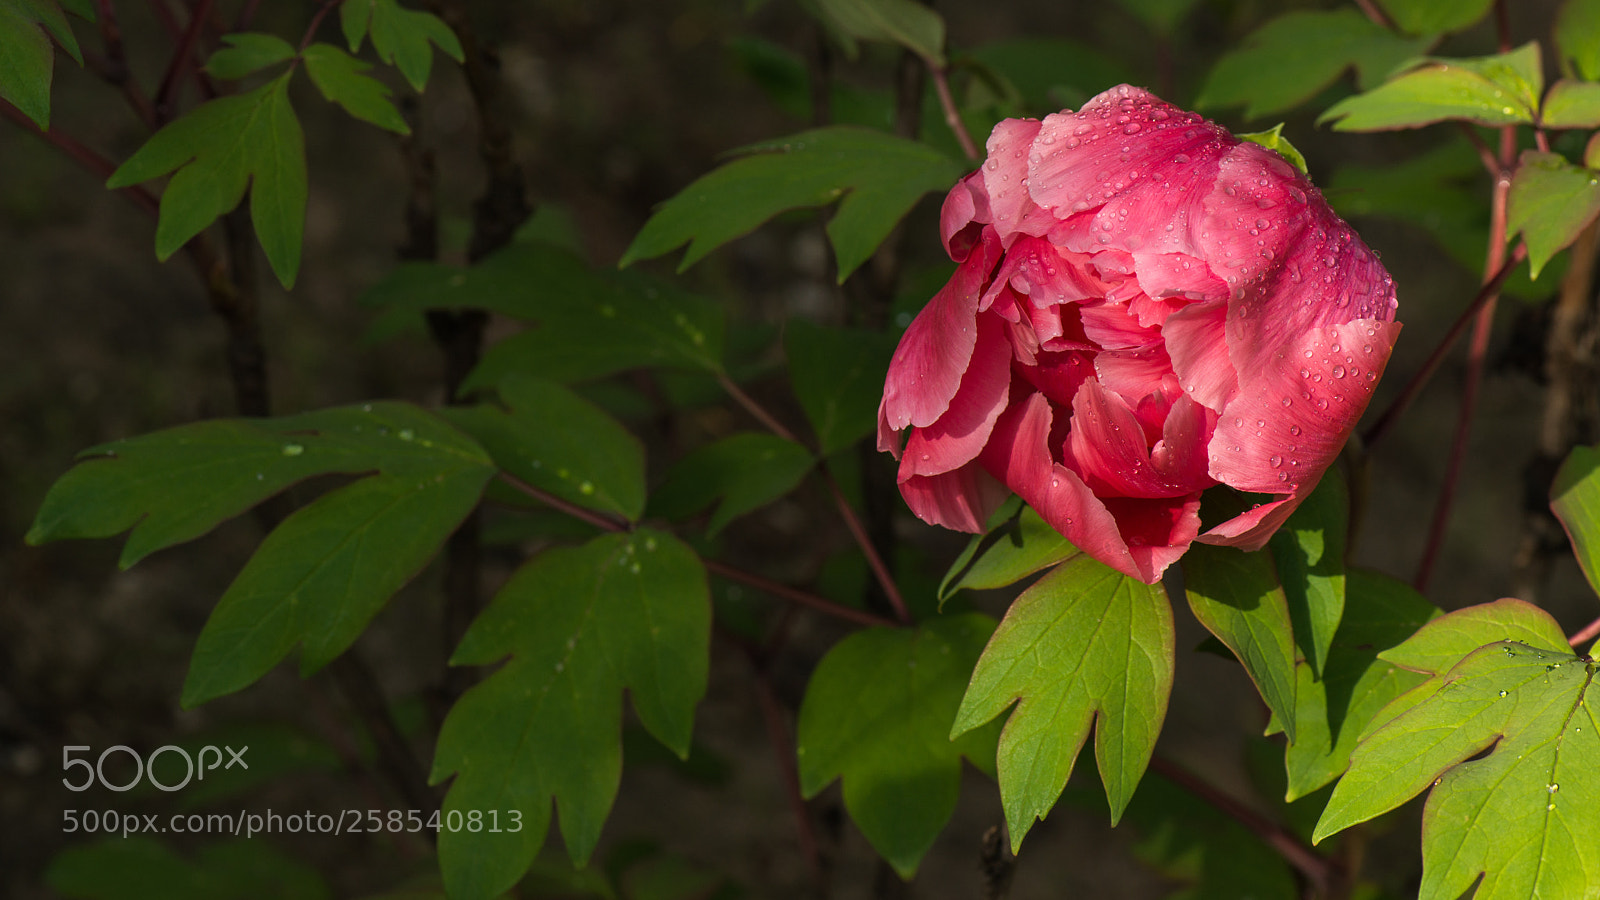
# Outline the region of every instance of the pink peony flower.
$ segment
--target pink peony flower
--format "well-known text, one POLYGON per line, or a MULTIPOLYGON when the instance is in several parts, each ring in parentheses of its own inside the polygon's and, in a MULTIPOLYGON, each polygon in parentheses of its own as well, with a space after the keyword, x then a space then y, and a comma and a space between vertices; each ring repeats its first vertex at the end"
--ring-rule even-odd
POLYGON ((1139 89, 1121 85, 1093 99, 1077 112, 1002 121, 989 137, 987 161, 951 191, 942 210, 943 242, 960 268, 907 329, 892 360, 879 413, 879 447, 898 455, 900 490, 913 511, 926 521, 973 533, 1013 490, 1076 546, 1117 570, 1152 583, 1196 541, 1260 548, 1318 481, 1365 410, 1399 332, 1393 281, 1374 255, 1334 213, 1305 177, 1276 154, 1139 89), (1218 484, 1272 498, 1201 533, 1200 493, 1218 484))

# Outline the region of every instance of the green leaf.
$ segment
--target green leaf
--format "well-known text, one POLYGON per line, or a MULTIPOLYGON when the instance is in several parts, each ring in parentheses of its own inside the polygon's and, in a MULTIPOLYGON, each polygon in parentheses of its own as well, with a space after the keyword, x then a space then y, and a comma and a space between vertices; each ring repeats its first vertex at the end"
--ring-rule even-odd
POLYGON ((1463 30, 1484 18, 1494 0, 1379 0, 1381 5, 1400 29, 1410 34, 1430 36, 1463 30))
POLYGON ((1600 173, 1573 165, 1560 155, 1529 150, 1524 152, 1512 179, 1507 210, 1507 230, 1512 235, 1521 232, 1527 244, 1531 272, 1536 277, 1544 265, 1559 251, 1571 245, 1578 235, 1600 212, 1600 173))
POLYGON ((1295 645, 1288 604, 1269 554, 1262 552, 1245 553, 1234 548, 1195 544, 1182 559, 1188 602, 1197 619, 1235 654, 1292 744, 1298 739, 1293 714, 1296 706, 1295 645))
POLYGON ((446 408, 444 416, 479 441, 502 469, 518 478, 574 504, 636 521, 645 505, 644 447, 617 420, 556 382, 523 375, 511 375, 498 386, 504 409, 491 405, 446 408))
POLYGON ((840 283, 872 254, 897 223, 926 192, 948 190, 963 173, 957 163, 924 144, 865 129, 841 126, 819 129, 743 148, 739 157, 705 175, 658 208, 623 255, 620 265, 658 256, 690 243, 679 268, 681 272, 717 247, 747 233, 785 210, 840 203, 826 229, 837 257, 840 283))
POLYGON ((997 762, 1002 799, 1014 851, 1037 819, 1042 819, 1059 797, 1094 721, 1096 759, 1114 823, 1121 817, 1149 761, 1167 707, 1174 670, 1174 634, 1171 610, 1161 585, 1146 585, 1079 553, 1049 573, 1017 598, 982 654, 950 732, 955 737, 984 724, 1016 704, 1000 737, 997 762))
POLYGON ((1303 173, 1309 174, 1303 154, 1285 137, 1281 133, 1284 124, 1280 123, 1266 131, 1236 134, 1238 138, 1264 147, 1277 153, 1303 173))
POLYGON ((1562 70, 1587 81, 1600 80, 1600 0, 1566 0, 1557 15, 1554 27, 1554 37, 1562 70))
POLYGON ((1405 38, 1375 24, 1353 8, 1328 11, 1294 11, 1275 18, 1247 36, 1240 48, 1224 55, 1213 68, 1195 101, 1196 108, 1222 108, 1244 104, 1246 119, 1254 119, 1291 109, 1309 100, 1353 66, 1362 88, 1371 88, 1401 64, 1426 50, 1429 40, 1405 38))
POLYGON ((70 25, 55 0, 0 0, 0 98, 13 104, 42 129, 49 129, 51 89, 54 57, 52 36, 81 67, 83 59, 70 25))
POLYGON ((512 244, 465 269, 434 263, 403 263, 361 297, 360 303, 394 310, 487 309, 530 323, 534 328, 494 345, 466 380, 463 391, 494 387, 511 371, 567 382, 589 379, 644 366, 666 366, 721 373, 725 325, 723 309, 717 303, 641 273, 598 272, 569 252, 543 243, 512 244))
POLYGON ((694 513, 718 498, 722 498, 707 527, 708 536, 714 536, 734 519, 767 504, 792 491, 810 470, 815 461, 810 452, 800 445, 776 436, 762 433, 742 433, 725 438, 691 452, 672 467, 650 501, 650 514, 673 519, 694 513))
POLYGON ((985 534, 974 536, 951 566, 940 585, 938 596, 941 603, 961 589, 985 590, 1008 586, 1034 573, 1061 562, 1079 551, 1019 498, 1013 496, 991 517, 985 534))
POLYGON ((1019 94, 1024 107, 1020 112, 1042 115, 1059 110, 1065 105, 1076 107, 1091 97, 1115 85, 1138 81, 1137 75, 1121 61, 1082 42, 1059 38, 1028 37, 986 42, 963 53, 963 60, 970 59, 1007 79, 1019 94))
POLYGON ((1410 638, 1420 626, 1442 613, 1407 585, 1395 579, 1359 568, 1349 571, 1345 613, 1332 642, 1320 678, 1304 660, 1297 665, 1296 711, 1297 740, 1286 748, 1287 800, 1295 801, 1333 781, 1348 768, 1350 755, 1366 726, 1391 701, 1425 681, 1425 677, 1378 659, 1378 654, 1410 638))
POLYGON ((934 66, 944 66, 945 25, 938 13, 914 0, 813 0, 823 21, 846 40, 847 50, 851 56, 855 56, 854 40, 877 41, 897 44, 915 53, 934 66))
POLYGON ((1321 677, 1328 651, 1341 620, 1345 603, 1345 555, 1348 524, 1348 490, 1337 466, 1327 470, 1317 486, 1269 542, 1300 650, 1316 676, 1321 677))
POLYGON ((222 40, 228 46, 213 53, 206 62, 205 70, 214 77, 227 80, 237 80, 266 67, 294 59, 297 54, 295 47, 278 36, 262 33, 244 32, 223 35, 222 40))
POLYGON ((1576 447, 1570 453, 1556 475, 1551 491, 1551 508, 1566 530, 1578 561, 1591 586, 1600 594, 1600 448, 1576 447))
POLYGON ((819 440, 820 453, 825 457, 856 442, 874 431, 889 360, 896 345, 893 336, 871 331, 823 327, 798 318, 787 324, 784 340, 792 387, 819 440))
POLYGON ((290 897, 318 900, 334 895, 315 870, 273 849, 270 843, 260 839, 234 839, 202 846, 191 862, 152 838, 137 835, 129 837, 114 837, 62 851, 52 859, 45 874, 45 881, 56 894, 77 900, 212 900, 221 896, 241 900, 273 900, 290 897))
POLYGON ((107 188, 128 187, 177 170, 162 195, 156 235, 156 256, 163 261, 224 213, 236 207, 250 185, 252 222, 276 276, 285 287, 292 287, 299 267, 307 196, 307 181, 303 134, 289 102, 287 89, 291 73, 287 73, 249 92, 211 100, 162 128, 108 178, 107 188))
POLYGON ((804 797, 813 797, 836 778, 842 778, 845 806, 870 843, 905 878, 910 878, 955 809, 960 789, 961 757, 965 755, 981 768, 992 771, 998 728, 978 729, 951 741, 950 728, 972 670, 995 627, 994 620, 977 612, 933 619, 914 629, 873 628, 854 632, 831 649, 813 672, 798 717, 799 780, 804 797))
POLYGON ((1600 781, 1593 776, 1600 761, 1600 702, 1591 691, 1599 663, 1572 654, 1555 622, 1539 609, 1513 599, 1436 618, 1405 644, 1381 656, 1411 668, 1426 663, 1429 681, 1405 697, 1421 697, 1365 736, 1352 756, 1350 770, 1337 785, 1313 837, 1315 841, 1388 811, 1432 786, 1424 812, 1422 900, 1454 900, 1477 883, 1474 900, 1588 896, 1600 880, 1600 781))
POLYGON ((359 51, 363 38, 370 36, 375 52, 383 62, 397 66, 416 92, 423 91, 430 75, 432 62, 431 44, 458 62, 465 60, 463 50, 453 31, 441 20, 429 13, 401 8, 395 0, 344 0, 340 10, 341 26, 351 52, 359 51))
POLYGON ((440 832, 440 863, 452 898, 489 898, 514 885, 533 860, 548 830, 552 796, 559 807, 562 833, 571 859, 580 864, 589 858, 617 791, 621 773, 621 697, 625 689, 642 724, 681 756, 688 753, 694 711, 707 685, 711 610, 704 570, 694 552, 670 535, 641 528, 638 532, 604 535, 580 547, 548 550, 517 571, 471 628, 451 661, 458 665, 487 665, 509 656, 511 660, 460 698, 447 717, 439 737, 431 778, 436 783, 458 773, 444 801, 445 816, 495 809, 520 813, 520 831, 440 832))
POLYGON ((1317 122, 1334 121, 1335 130, 1368 131, 1417 127, 1445 120, 1460 120, 1493 126, 1533 122, 1543 85, 1538 42, 1531 42, 1502 55, 1464 59, 1433 59, 1382 84, 1375 89, 1340 101, 1321 115, 1317 122))
POLYGON ((1580 81, 1562 80, 1552 86, 1539 113, 1542 126, 1554 129, 1591 128, 1600 127, 1600 84, 1580 81))
POLYGON ((362 73, 370 69, 370 64, 357 60, 333 45, 315 42, 304 50, 303 57, 308 74, 325 99, 338 104, 354 117, 399 134, 410 134, 410 129, 390 99, 391 92, 383 83, 362 73))
POLYGON ((1143 20, 1153 31, 1163 35, 1170 35, 1196 5, 1199 0, 1118 0, 1119 4, 1143 20))

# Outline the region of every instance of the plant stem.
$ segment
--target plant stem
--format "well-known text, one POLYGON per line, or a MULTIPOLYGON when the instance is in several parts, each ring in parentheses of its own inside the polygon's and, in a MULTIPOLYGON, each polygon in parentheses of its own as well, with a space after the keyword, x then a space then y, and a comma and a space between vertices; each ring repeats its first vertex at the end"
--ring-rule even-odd
POLYGON ((316 33, 327 14, 337 5, 337 0, 322 0, 306 29, 298 48, 302 52, 307 48, 314 38, 316 33))
POLYGON ((980 155, 953 99, 948 83, 947 68, 929 61, 928 65, 937 96, 944 113, 945 120, 955 137, 963 152, 969 160, 978 160, 980 155))
POLYGON ((105 64, 97 68, 97 72, 104 80, 120 89, 142 122, 153 130, 157 124, 154 108, 130 73, 120 27, 112 0, 97 0, 97 16, 105 52, 105 64))
POLYGON ((1600 618, 1597 618, 1582 629, 1569 638, 1569 645, 1575 648, 1581 644, 1600 636, 1600 618))
POLYGON ((627 525, 605 515, 580 507, 526 482, 509 473, 501 471, 498 477, 512 487, 529 497, 547 506, 599 529, 611 532, 620 532, 629 530, 627 525))
POLYGON ((214 0, 201 0, 192 12, 190 21, 182 34, 171 58, 156 95, 154 109, 157 121, 164 123, 174 119, 174 105, 178 87, 191 62, 192 55, 206 18, 214 0))

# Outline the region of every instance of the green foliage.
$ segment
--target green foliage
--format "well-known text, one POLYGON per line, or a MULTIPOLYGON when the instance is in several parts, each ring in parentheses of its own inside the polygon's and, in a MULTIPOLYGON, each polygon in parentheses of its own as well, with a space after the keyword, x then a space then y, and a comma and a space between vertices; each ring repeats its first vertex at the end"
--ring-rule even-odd
POLYGON ((916 201, 930 191, 946 191, 963 174, 957 163, 924 144, 865 129, 839 126, 818 129, 742 148, 741 156, 695 181, 654 213, 623 255, 620 265, 665 254, 688 242, 680 272, 717 247, 747 233, 784 210, 840 203, 826 229, 837 256, 840 283, 868 258, 916 201))
POLYGON ((938 13, 914 0, 809 0, 819 17, 834 35, 841 40, 850 56, 855 57, 858 52, 856 41, 878 41, 897 44, 919 55, 931 65, 940 66, 944 64, 945 25, 938 13))
POLYGON ((308 75, 326 100, 338 104, 354 117, 399 134, 410 134, 410 129, 390 99, 391 91, 381 82, 363 73, 371 68, 370 64, 357 60, 333 45, 314 42, 302 54, 308 75))
POLYGON ((1019 498, 1013 496, 988 520, 986 534, 974 536, 953 563, 941 582, 938 594, 941 603, 961 589, 985 590, 1008 586, 1034 573, 1061 562, 1079 551, 1019 498))
POLYGON ((1297 107, 1334 82, 1344 71, 1354 67, 1361 88, 1375 87, 1391 70, 1426 50, 1429 40, 1403 38, 1375 24, 1353 8, 1327 11, 1292 11, 1272 20, 1247 37, 1240 48, 1223 55, 1211 72, 1194 103, 1201 109, 1246 105, 1245 118, 1254 119, 1297 107))
POLYGON ((1143 20, 1151 29, 1160 34, 1170 35, 1196 5, 1199 0, 1118 0, 1119 4, 1143 20))
POLYGON ((1264 147, 1277 153, 1301 172, 1309 174, 1304 156, 1287 138, 1281 135, 1283 124, 1281 122, 1270 130, 1237 134, 1238 138, 1264 147))
POLYGON ((1507 232, 1514 235, 1520 232, 1527 244, 1531 273, 1536 277, 1551 257, 1571 244, 1582 230, 1600 214, 1600 174, 1572 164, 1558 154, 1525 151, 1512 179, 1507 212, 1507 232))
POLYGON ((1552 86, 1540 111, 1541 124, 1545 127, 1554 129, 1589 128, 1600 126, 1600 84, 1589 82, 1562 80, 1552 86))
POLYGON ((42 129, 48 129, 50 121, 50 93, 53 76, 54 52, 52 38, 81 66, 83 59, 71 27, 56 0, 0 0, 0 99, 12 103, 42 129))
POLYGON ((341 28, 352 53, 359 51, 364 38, 370 36, 374 51, 383 62, 397 66, 414 89, 420 92, 425 88, 431 71, 432 45, 458 62, 464 61, 463 49, 455 35, 446 24, 431 14, 403 8, 394 0, 343 0, 340 10, 341 28))
POLYGON ((1558 61, 1563 71, 1587 81, 1600 80, 1600 3, 1595 0, 1567 0, 1562 5, 1554 24, 1554 37, 1558 52, 1558 61))
POLYGON ((362 304, 412 316, 426 309, 486 309, 528 322, 532 328, 492 346, 462 387, 466 391, 496 387, 508 373, 517 372, 569 383, 647 366, 666 366, 717 373, 722 371, 724 312, 720 304, 640 273, 598 272, 569 252, 544 243, 513 244, 466 268, 434 263, 403 263, 362 296, 362 304))
POLYGON ((250 32, 226 34, 222 39, 228 46, 213 53, 207 61, 204 69, 214 77, 229 80, 237 80, 266 67, 294 59, 297 54, 295 47, 276 35, 250 32))
POLYGON ((1494 0, 1379 0, 1380 4, 1400 29, 1410 34, 1427 35, 1458 31, 1471 26, 1483 18, 1491 6, 1494 0))
POLYGON ((152 838, 139 836, 113 837, 64 851, 52 860, 45 877, 52 891, 74 900, 213 900, 222 896, 239 900, 276 900, 287 897, 320 900, 334 895, 316 871, 282 854, 262 839, 236 839, 203 846, 191 862, 152 838))
POLYGON ((445 409, 444 416, 479 441, 504 471, 573 504, 635 521, 641 515, 645 501, 644 450, 638 439, 608 414, 556 382, 515 373, 502 381, 497 392, 503 407, 490 404, 445 409))
POLYGON ((787 324, 784 341, 792 388, 817 436, 820 453, 825 457, 852 445, 873 432, 876 425, 877 411, 894 343, 891 336, 864 330, 821 327, 801 319, 787 324))
POLYGON ((1115 824, 1126 808, 1150 758, 1167 708, 1174 671, 1174 632, 1170 606, 1160 585, 1147 585, 1080 554, 1065 561, 1016 599, 981 656, 950 733, 956 737, 984 724, 1016 704, 999 739, 997 769, 1012 847, 1015 851, 1036 820, 1043 818, 1059 797, 1094 721, 1096 760, 1115 824))
POLYGON ((1233 548, 1194 544, 1184 556, 1182 562, 1189 604, 1199 622, 1233 652, 1257 687, 1259 693, 1293 744, 1297 736, 1294 714, 1296 703, 1296 652, 1289 608, 1269 553, 1246 553, 1233 548))
POLYGON ((695 553, 672 536, 643 528, 635 533, 604 535, 580 547, 548 550, 518 571, 469 630, 451 661, 458 665, 489 665, 510 655, 510 661, 463 696, 449 713, 439 738, 431 778, 435 783, 457 773, 444 803, 445 815, 498 809, 508 830, 511 810, 521 814, 520 830, 440 833, 440 861, 451 896, 463 900, 491 897, 516 883, 545 840, 552 796, 559 806, 562 833, 571 859, 580 863, 589 858, 617 790, 621 771, 621 694, 627 689, 638 717, 650 733, 681 755, 688 753, 694 710, 707 684, 711 608, 704 572, 695 553))
POLYGON ((672 467, 650 500, 650 513, 669 518, 677 518, 691 514, 722 498, 706 527, 708 536, 714 536, 734 519, 774 501, 792 491, 810 470, 815 461, 809 450, 791 441, 766 433, 741 433, 719 440, 689 453, 672 467))
POLYGON ((156 257, 164 261, 223 214, 236 207, 250 186, 252 223, 275 274, 285 287, 292 287, 299 268, 307 195, 307 180, 303 133, 288 99, 289 74, 285 74, 251 91, 210 101, 163 127, 109 177, 108 188, 128 187, 177 170, 162 194, 156 236, 156 257))
POLYGON ((914 629, 873 628, 856 632, 838 643, 818 664, 807 688, 798 719, 799 779, 803 795, 813 797, 836 778, 842 778, 845 806, 870 843, 903 877, 910 878, 955 809, 959 792, 962 755, 992 775, 998 727, 976 729, 951 740, 950 727, 975 664, 996 623, 983 614, 937 617, 914 629))
POLYGON ((1336 130, 1369 131, 1417 127, 1447 120, 1460 120, 1491 126, 1533 123, 1543 87, 1539 48, 1536 41, 1502 55, 1464 59, 1434 59, 1394 77, 1372 90, 1343 100, 1324 112, 1318 122, 1334 121, 1336 130))
POLYGON ((959 62, 977 64, 984 75, 1002 79, 1015 94, 1015 114, 1040 116, 1057 111, 1064 107, 1076 108, 1089 98, 1117 84, 1134 82, 1139 79, 1128 66, 1116 59, 1079 41, 1047 37, 1026 37, 990 42, 965 50, 959 62))
POLYGON ((1592 776, 1600 760, 1600 707, 1590 690, 1600 663, 1572 654, 1558 625, 1543 612, 1518 600, 1503 600, 1446 615, 1421 628, 1411 639, 1379 657, 1432 677, 1391 705, 1363 737, 1316 830, 1316 841, 1385 812, 1432 786, 1424 814, 1422 900, 1453 900, 1479 881, 1474 900, 1550 896, 1589 896, 1600 881, 1600 782, 1592 776))
POLYGON ((1296 740, 1286 748, 1287 800, 1294 801, 1323 787, 1347 770, 1351 753, 1365 727, 1388 703, 1425 680, 1423 676, 1378 659, 1379 653, 1399 644, 1441 612, 1402 582, 1367 570, 1353 569, 1348 573, 1347 604, 1319 676, 1303 659, 1296 666, 1296 740))
POLYGON ((1551 508, 1566 530, 1581 568, 1593 588, 1600 593, 1600 449, 1589 447, 1577 447, 1572 450, 1556 475, 1551 490, 1551 508))
POLYGON ((1340 624, 1345 604, 1345 555, 1348 524, 1348 490, 1337 466, 1328 469, 1316 487, 1268 543, 1284 593, 1299 648, 1314 674, 1321 677, 1329 648, 1340 624))

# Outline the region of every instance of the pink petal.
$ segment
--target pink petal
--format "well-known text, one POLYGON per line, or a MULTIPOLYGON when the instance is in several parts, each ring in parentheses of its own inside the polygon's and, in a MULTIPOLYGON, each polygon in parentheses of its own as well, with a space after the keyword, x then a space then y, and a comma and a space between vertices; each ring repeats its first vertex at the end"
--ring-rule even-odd
POLYGON ((1036 355, 1034 365, 1018 365, 1014 367, 1015 374, 1044 394, 1047 399, 1060 406, 1069 408, 1082 384, 1094 376, 1093 354, 1085 351, 1068 350, 1064 351, 1039 351, 1036 355))
POLYGON ((1198 536, 1195 540, 1206 544, 1237 547, 1248 552, 1261 549, 1304 499, 1309 490, 1296 495, 1284 496, 1271 502, 1262 504, 1223 523, 1198 536))
POLYGON ((1229 294, 1226 283, 1213 274, 1205 262, 1183 253, 1134 253, 1137 280, 1144 291, 1151 298, 1177 297, 1192 301, 1224 300, 1229 294))
POLYGON ((1104 503, 1116 520, 1141 579, 1152 584, 1159 581, 1164 570, 1185 553, 1198 534, 1200 494, 1196 493, 1183 498, 1161 499, 1127 498, 1107 498, 1104 503))
POLYGON ((1182 392, 1167 353, 1159 343, 1138 348, 1103 352, 1097 355, 1094 362, 1097 378, 1102 387, 1119 395, 1131 407, 1136 407, 1147 397, 1161 392, 1176 398, 1182 392))
POLYGON ((970 363, 962 377, 960 387, 944 414, 930 425, 913 429, 906 445, 899 472, 900 481, 919 475, 933 475, 953 470, 976 458, 990 435, 996 419, 1005 406, 1009 394, 1012 348, 1006 337, 1007 324, 998 316, 985 314, 977 316, 977 339, 970 363))
POLYGON ((1030 196, 1028 188, 1029 175, 1028 158, 1030 148, 1040 128, 1040 121, 1031 119, 1005 119, 996 125, 987 142, 987 160, 981 169, 994 225, 1008 248, 1016 234, 1044 235, 1055 223, 1054 216, 1039 207, 1030 196))
POLYGON ((1336 456, 1362 414, 1385 367, 1401 325, 1368 319, 1322 328, 1314 328, 1289 345, 1273 365, 1256 371, 1242 383, 1239 393, 1222 412, 1209 447, 1211 477, 1244 491, 1284 494, 1309 491, 1336 456))
POLYGON ((1259 293, 1254 286, 1266 284, 1300 242, 1313 214, 1307 201, 1310 184, 1289 164, 1274 152, 1252 143, 1241 143, 1231 148, 1219 162, 1214 184, 1205 199, 1200 239, 1201 256, 1208 261, 1214 274, 1226 282, 1235 298, 1259 293))
POLYGON ((1146 442, 1144 430, 1127 403, 1092 380, 1083 384, 1073 402, 1072 426, 1068 442, 1071 459, 1067 463, 1099 497, 1170 498, 1195 494, 1215 483, 1205 472, 1205 420, 1199 405, 1181 396, 1168 419, 1159 455, 1153 456, 1146 442))
POLYGON ((1009 495, 1010 491, 974 461, 953 471, 929 476, 913 476, 900 482, 900 490, 910 509, 925 522, 972 534, 982 532, 987 519, 1009 495))
POLYGON ((1088 339, 1103 348, 1113 350, 1132 349, 1159 342, 1162 334, 1158 329, 1141 325, 1136 317, 1130 314, 1129 306, 1121 303, 1093 302, 1078 304, 1083 323, 1084 332, 1088 339))
POLYGON ((1226 333, 1228 308, 1222 300, 1194 304, 1168 317, 1162 326, 1165 347, 1183 390, 1197 402, 1215 411, 1221 411, 1237 389, 1238 379, 1229 355, 1226 333))
POLYGON ((992 218, 981 172, 974 172, 960 180, 947 196, 941 211, 941 235, 948 254, 956 262, 963 262, 980 239, 981 225, 991 222, 992 218))
POLYGON ((1105 296, 1106 285, 1089 271, 1085 255, 1064 252, 1043 237, 1020 236, 1008 249, 994 282, 984 296, 980 309, 987 309, 1003 286, 1028 297, 1033 306, 1038 307, 1105 296))
POLYGON ((999 242, 992 229, 985 228, 980 245, 957 270, 949 283, 928 303, 905 332, 891 360, 879 414, 879 443, 882 448, 885 435, 909 426, 926 427, 942 416, 959 388, 975 347, 977 300, 1000 254, 999 242))

